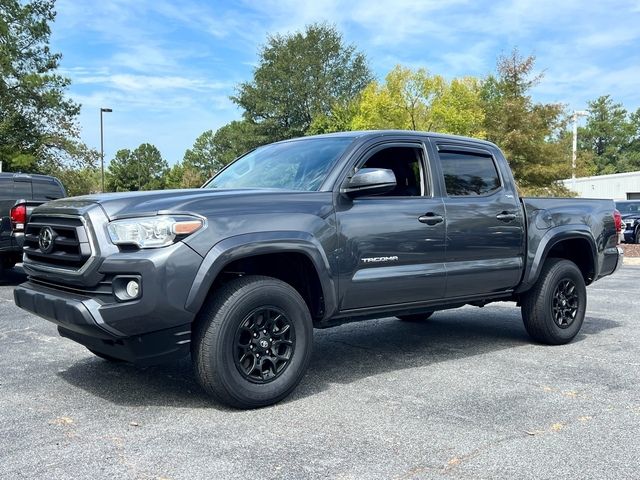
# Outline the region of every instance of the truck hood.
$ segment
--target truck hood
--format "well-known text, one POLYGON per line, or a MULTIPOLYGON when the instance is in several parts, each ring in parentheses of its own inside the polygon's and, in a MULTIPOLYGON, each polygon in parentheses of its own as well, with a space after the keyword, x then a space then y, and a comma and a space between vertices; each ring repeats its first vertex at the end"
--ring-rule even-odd
POLYGON ((262 189, 215 190, 211 189, 184 189, 182 190, 167 190, 97 194, 61 199, 49 202, 36 210, 43 213, 48 212, 82 214, 88 209, 99 205, 111 220, 124 217, 155 215, 159 213, 198 213, 200 204, 222 203, 226 204, 233 203, 240 198, 252 198, 255 202, 255 197, 266 197, 264 201, 269 202, 275 196, 304 194, 305 192, 262 189))

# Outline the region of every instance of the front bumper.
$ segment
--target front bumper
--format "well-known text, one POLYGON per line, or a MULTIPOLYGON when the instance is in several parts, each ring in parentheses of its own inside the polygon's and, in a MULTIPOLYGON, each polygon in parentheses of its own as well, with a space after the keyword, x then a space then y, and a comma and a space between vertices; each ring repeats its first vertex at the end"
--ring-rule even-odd
POLYGON ((14 289, 14 299, 17 306, 57 324, 60 335, 75 341, 92 350, 129 362, 146 365, 181 357, 189 354, 191 332, 189 323, 171 328, 128 336, 108 325, 102 316, 100 302, 92 298, 50 288, 28 281, 14 289))
POLYGON ((187 246, 180 242, 167 248, 116 253, 96 262, 97 269, 87 272, 89 278, 97 277, 101 280, 94 285, 90 281, 82 284, 61 282, 58 275, 51 275, 31 269, 29 280, 15 289, 14 298, 17 305, 58 325, 60 334, 103 354, 135 363, 153 363, 154 359, 179 356, 189 353, 190 330, 195 314, 185 309, 186 299, 202 258, 187 246), (115 294, 118 277, 137 277, 141 282, 141 297, 126 301, 119 300, 115 294))

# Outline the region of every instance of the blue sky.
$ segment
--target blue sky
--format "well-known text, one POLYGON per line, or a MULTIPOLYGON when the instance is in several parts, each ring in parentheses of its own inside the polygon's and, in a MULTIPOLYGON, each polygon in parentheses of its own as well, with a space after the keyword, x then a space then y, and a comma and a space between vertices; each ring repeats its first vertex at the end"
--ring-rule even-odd
POLYGON ((282 33, 303 29, 306 24, 318 21, 333 23, 343 32, 346 42, 355 43, 367 56, 376 75, 381 79, 397 63, 414 68, 421 67, 449 78, 465 75, 485 76, 494 69, 497 56, 517 46, 523 54, 537 55, 537 69, 546 75, 534 92, 535 100, 561 102, 574 109, 584 109, 587 101, 608 93, 632 111, 640 107, 640 1, 515 0, 511 1, 423 0, 316 0, 312 1, 274 0, 227 2, 190 0, 105 0, 97 1, 57 0, 56 7, 58 14, 52 29, 52 47, 63 54, 62 72, 73 80, 68 94, 83 105, 80 121, 84 141, 92 147, 99 148, 99 107, 111 107, 114 113, 105 114, 105 160, 109 160, 119 148, 134 148, 145 141, 156 145, 171 165, 180 160, 199 134, 239 118, 241 113, 228 98, 238 82, 250 79, 257 60, 257 54, 268 33, 282 33))

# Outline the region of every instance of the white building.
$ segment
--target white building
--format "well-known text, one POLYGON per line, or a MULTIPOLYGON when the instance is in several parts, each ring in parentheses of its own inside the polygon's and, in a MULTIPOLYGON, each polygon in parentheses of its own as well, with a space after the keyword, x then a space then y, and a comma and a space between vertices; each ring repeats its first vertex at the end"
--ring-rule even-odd
POLYGON ((621 200, 625 200, 640 199, 640 171, 623 173, 562 180, 565 186, 571 190, 577 192, 579 197, 586 198, 595 198, 621 200))

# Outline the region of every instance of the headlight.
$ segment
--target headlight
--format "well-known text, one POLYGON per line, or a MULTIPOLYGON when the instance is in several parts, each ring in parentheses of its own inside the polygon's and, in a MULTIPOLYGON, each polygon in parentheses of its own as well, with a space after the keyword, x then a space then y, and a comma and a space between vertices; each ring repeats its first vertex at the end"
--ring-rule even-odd
POLYGON ((158 215, 160 216, 124 219, 111 222, 106 226, 112 242, 116 245, 132 245, 142 248, 155 248, 167 246, 201 229, 204 225, 204 219, 184 215, 174 216, 158 215))

